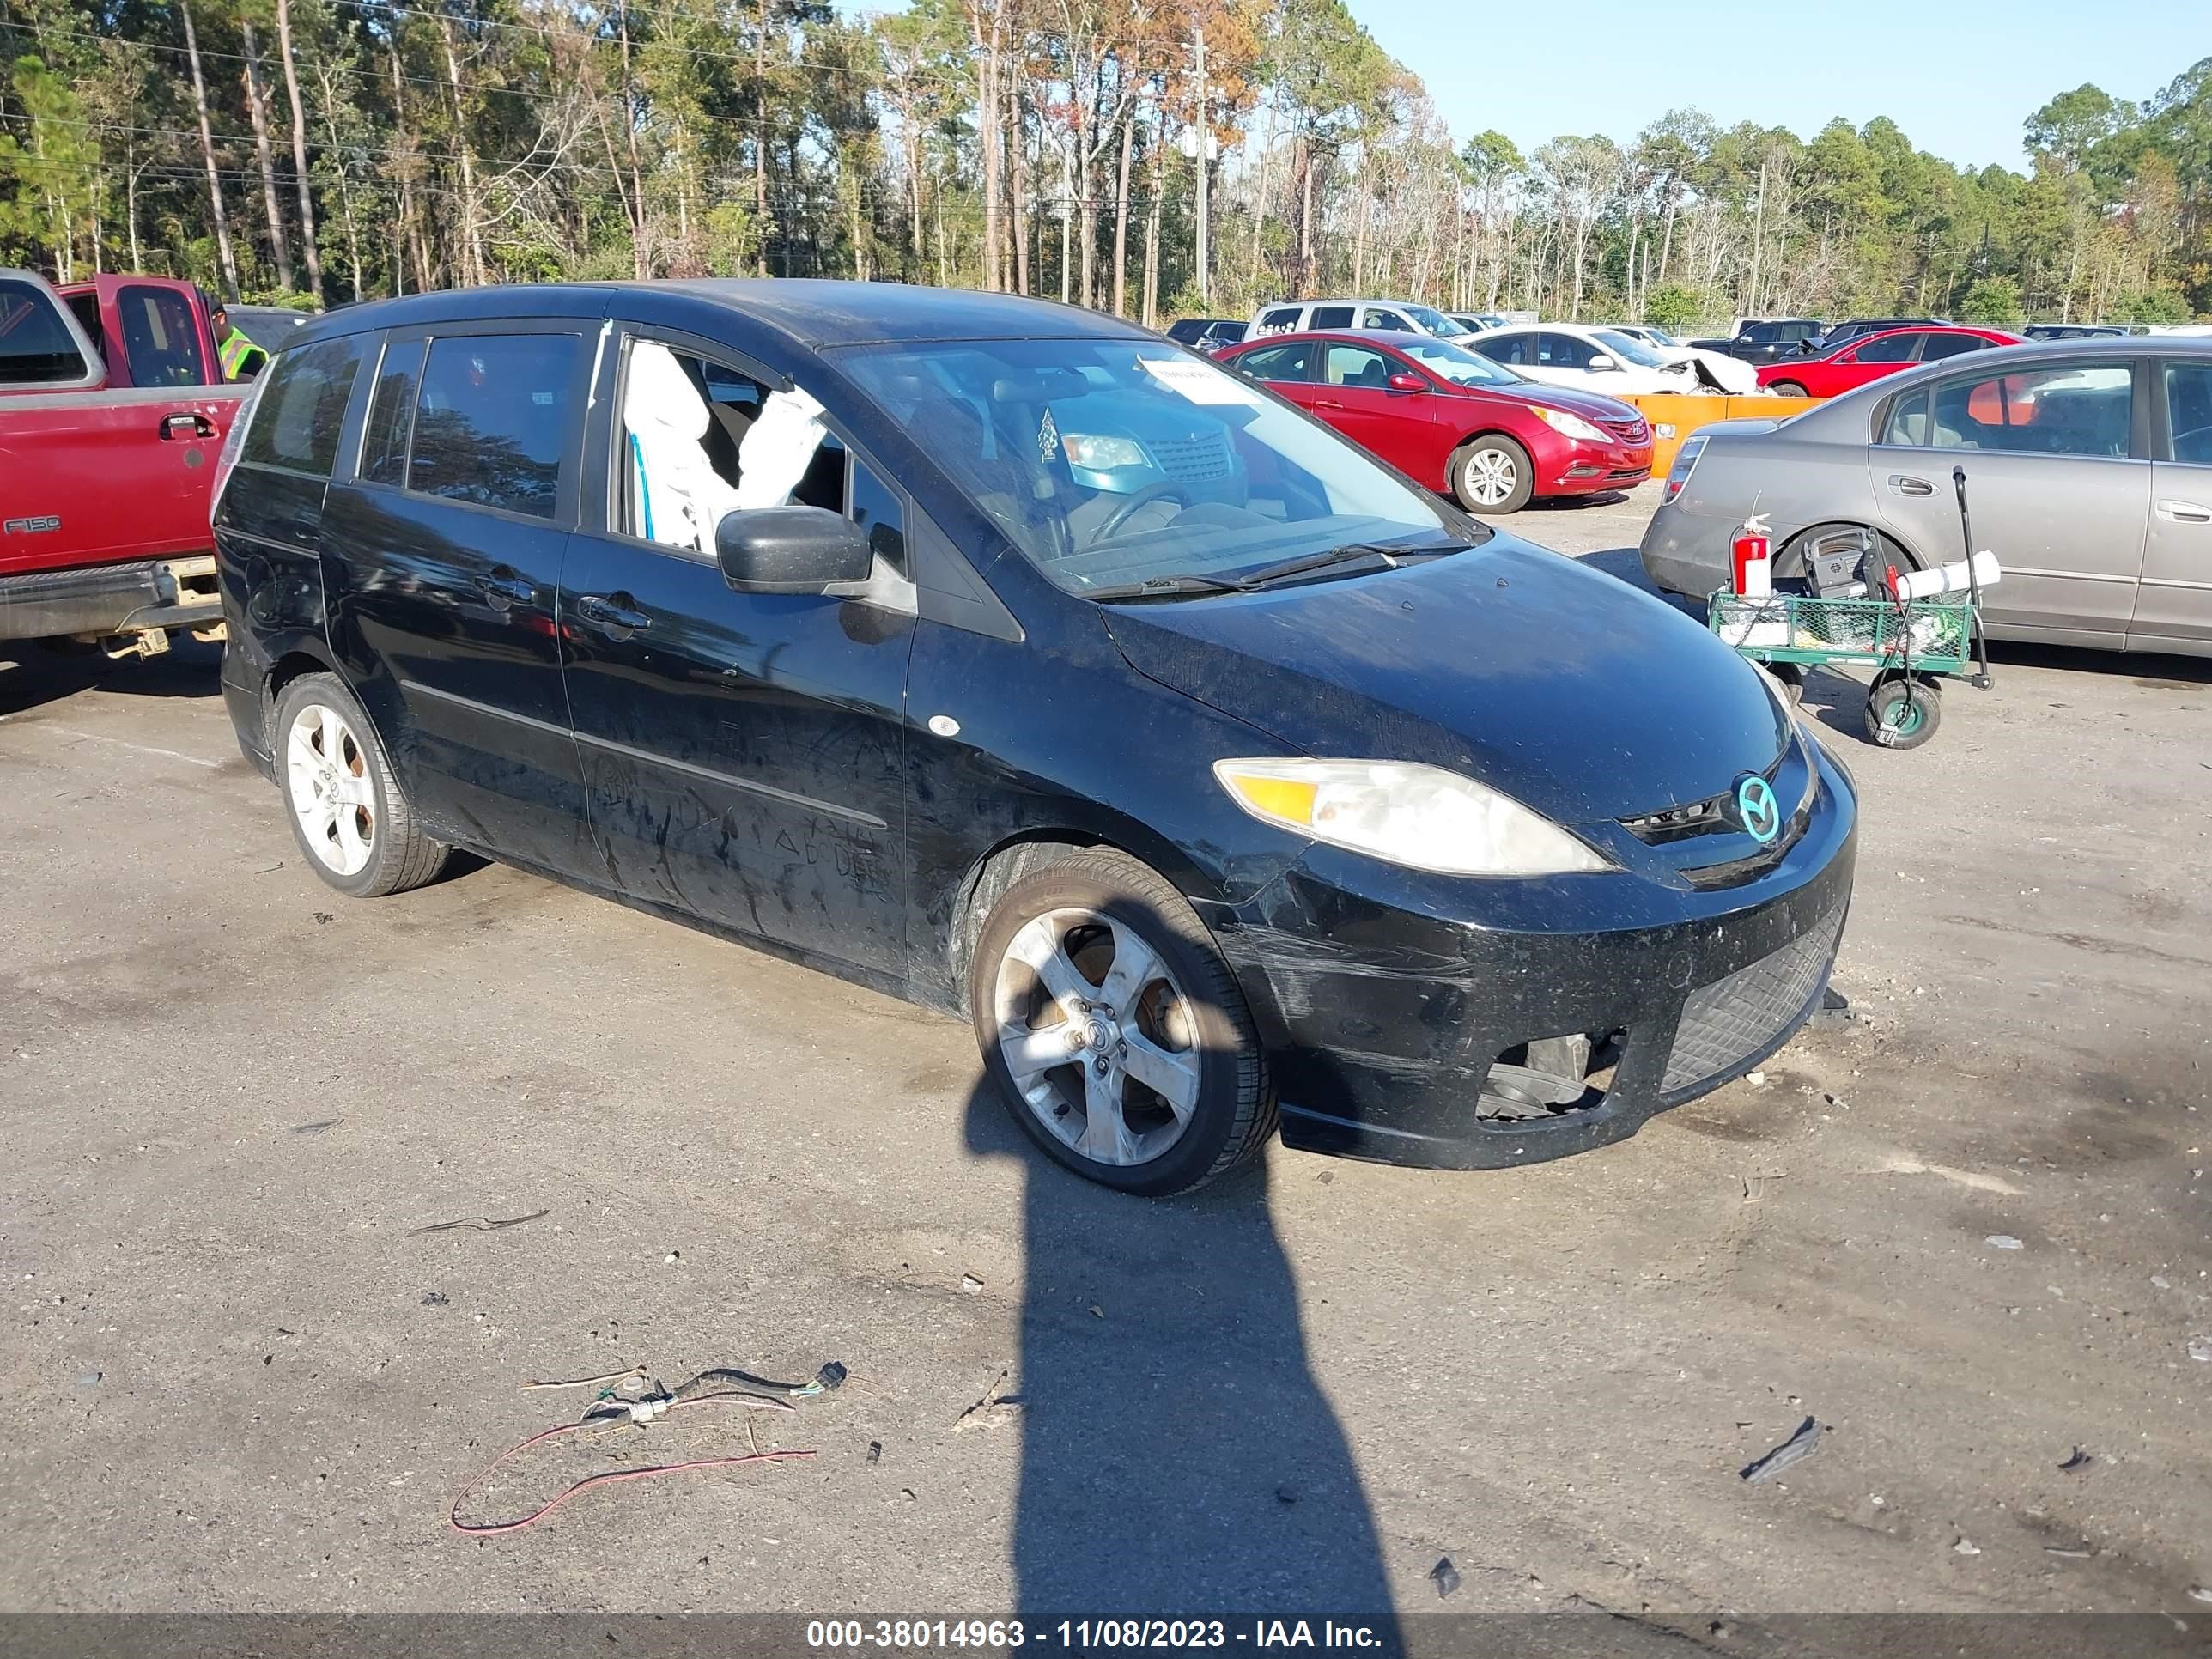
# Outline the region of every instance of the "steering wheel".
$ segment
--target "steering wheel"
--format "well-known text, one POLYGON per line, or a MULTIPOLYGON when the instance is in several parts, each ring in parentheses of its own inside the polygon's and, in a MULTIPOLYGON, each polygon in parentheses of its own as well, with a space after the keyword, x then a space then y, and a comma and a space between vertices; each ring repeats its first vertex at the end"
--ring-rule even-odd
POLYGON ((1165 480, 1148 484, 1131 495, 1110 513, 1091 538, 1093 544, 1109 539, 1140 509, 1159 501, 1172 500, 1186 509, 1193 504, 1182 486, 1165 480))

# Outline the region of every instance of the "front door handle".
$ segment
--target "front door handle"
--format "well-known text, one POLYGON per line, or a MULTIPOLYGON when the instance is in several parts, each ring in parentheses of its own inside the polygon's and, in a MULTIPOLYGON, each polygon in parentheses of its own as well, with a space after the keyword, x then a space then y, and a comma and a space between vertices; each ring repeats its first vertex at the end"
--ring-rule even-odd
POLYGON ((2173 521, 2185 523, 2212 523, 2212 507, 2191 501, 2167 498, 2156 502, 2154 510, 2160 517, 2173 521))
POLYGON ((504 612, 517 604, 529 605, 535 601, 537 594, 534 586, 509 568, 502 565, 495 567, 489 574, 476 577, 476 585, 493 609, 504 612))
POLYGON ((181 437, 212 438, 216 434, 216 428, 211 422, 198 413, 186 411, 172 413, 163 417, 159 425, 159 436, 163 441, 173 441, 181 437))
POLYGON ((590 594, 580 596, 575 602, 575 611, 580 620, 606 634, 611 639, 621 640, 650 627, 650 616, 635 608, 628 593, 618 593, 610 596, 590 594))
POLYGON ((1311 406, 1317 409, 1342 410, 1345 406, 1341 402, 1332 400, 1316 398, 1311 406))
POLYGON ((1891 475, 1887 480, 1888 487, 1893 492, 1903 495, 1923 496, 1934 495, 1934 485, 1927 480, 1906 475, 1891 475))

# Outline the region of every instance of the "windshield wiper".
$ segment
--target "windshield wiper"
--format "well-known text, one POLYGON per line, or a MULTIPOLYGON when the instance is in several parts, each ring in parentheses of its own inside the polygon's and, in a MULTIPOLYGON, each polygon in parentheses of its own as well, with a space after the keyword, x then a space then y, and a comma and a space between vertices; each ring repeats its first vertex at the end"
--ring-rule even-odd
POLYGON ((1202 592, 1239 592, 1256 591, 1253 583, 1241 579, 1190 574, 1179 574, 1146 578, 1139 581, 1080 588, 1076 590, 1081 596, 1099 601, 1114 602, 1176 599, 1202 592))
POLYGON ((1464 550, 1469 544, 1455 542, 1411 546, 1368 543, 1350 543, 1247 573, 1242 580, 1249 586, 1258 588, 1341 564, 1368 559, 1379 560, 1386 568, 1395 568, 1409 558, 1439 556, 1464 550))
POLYGON ((1345 563, 1371 560, 1392 568, 1410 559, 1443 556, 1465 550, 1471 544, 1452 542, 1408 546, 1354 542, 1261 568, 1239 577, 1184 573, 1146 578, 1139 581, 1079 589, 1081 595, 1097 600, 1114 602, 1170 599, 1199 593, 1258 592, 1281 582, 1345 563))

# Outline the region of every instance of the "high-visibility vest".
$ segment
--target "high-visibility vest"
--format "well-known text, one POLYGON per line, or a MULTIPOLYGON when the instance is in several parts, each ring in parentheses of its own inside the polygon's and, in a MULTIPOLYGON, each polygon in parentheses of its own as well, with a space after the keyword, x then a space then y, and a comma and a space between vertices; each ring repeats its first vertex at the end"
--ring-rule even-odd
MULTIPOLYGON (((219 345, 219 356, 222 370, 226 380, 237 380, 252 358, 258 356, 265 365, 267 353, 233 326, 219 345)), ((261 364, 254 364, 257 372, 261 364)))

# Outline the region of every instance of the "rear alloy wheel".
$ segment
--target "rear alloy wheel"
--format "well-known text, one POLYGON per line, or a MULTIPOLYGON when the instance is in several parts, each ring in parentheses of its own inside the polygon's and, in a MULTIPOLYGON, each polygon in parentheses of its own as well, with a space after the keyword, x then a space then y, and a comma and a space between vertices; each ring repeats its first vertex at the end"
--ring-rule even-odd
POLYGON ((1516 512, 1526 506, 1533 495, 1533 467, 1528 452, 1514 440, 1496 434, 1473 439, 1453 455, 1448 478, 1454 495, 1470 512, 1503 515, 1516 512))
POLYGON ((1771 384, 1768 389, 1777 395, 1793 398, 1804 398, 1809 395, 1806 388, 1800 383, 1790 380, 1779 380, 1771 384))
POLYGON ((1075 853, 1016 882, 990 907, 969 965, 969 999, 984 1064, 1022 1127, 1054 1158, 1092 1180, 1128 1192, 1157 1197, 1199 1187, 1255 1152, 1274 1129, 1275 1108, 1258 1041, 1236 982, 1199 918, 1175 888, 1147 866, 1115 852, 1075 853))
POLYGON ((335 676, 313 673, 290 683, 277 702, 279 781, 289 804, 295 836, 325 882, 353 897, 381 896, 423 884, 435 877, 446 862, 448 848, 423 835, 358 702, 335 676))

